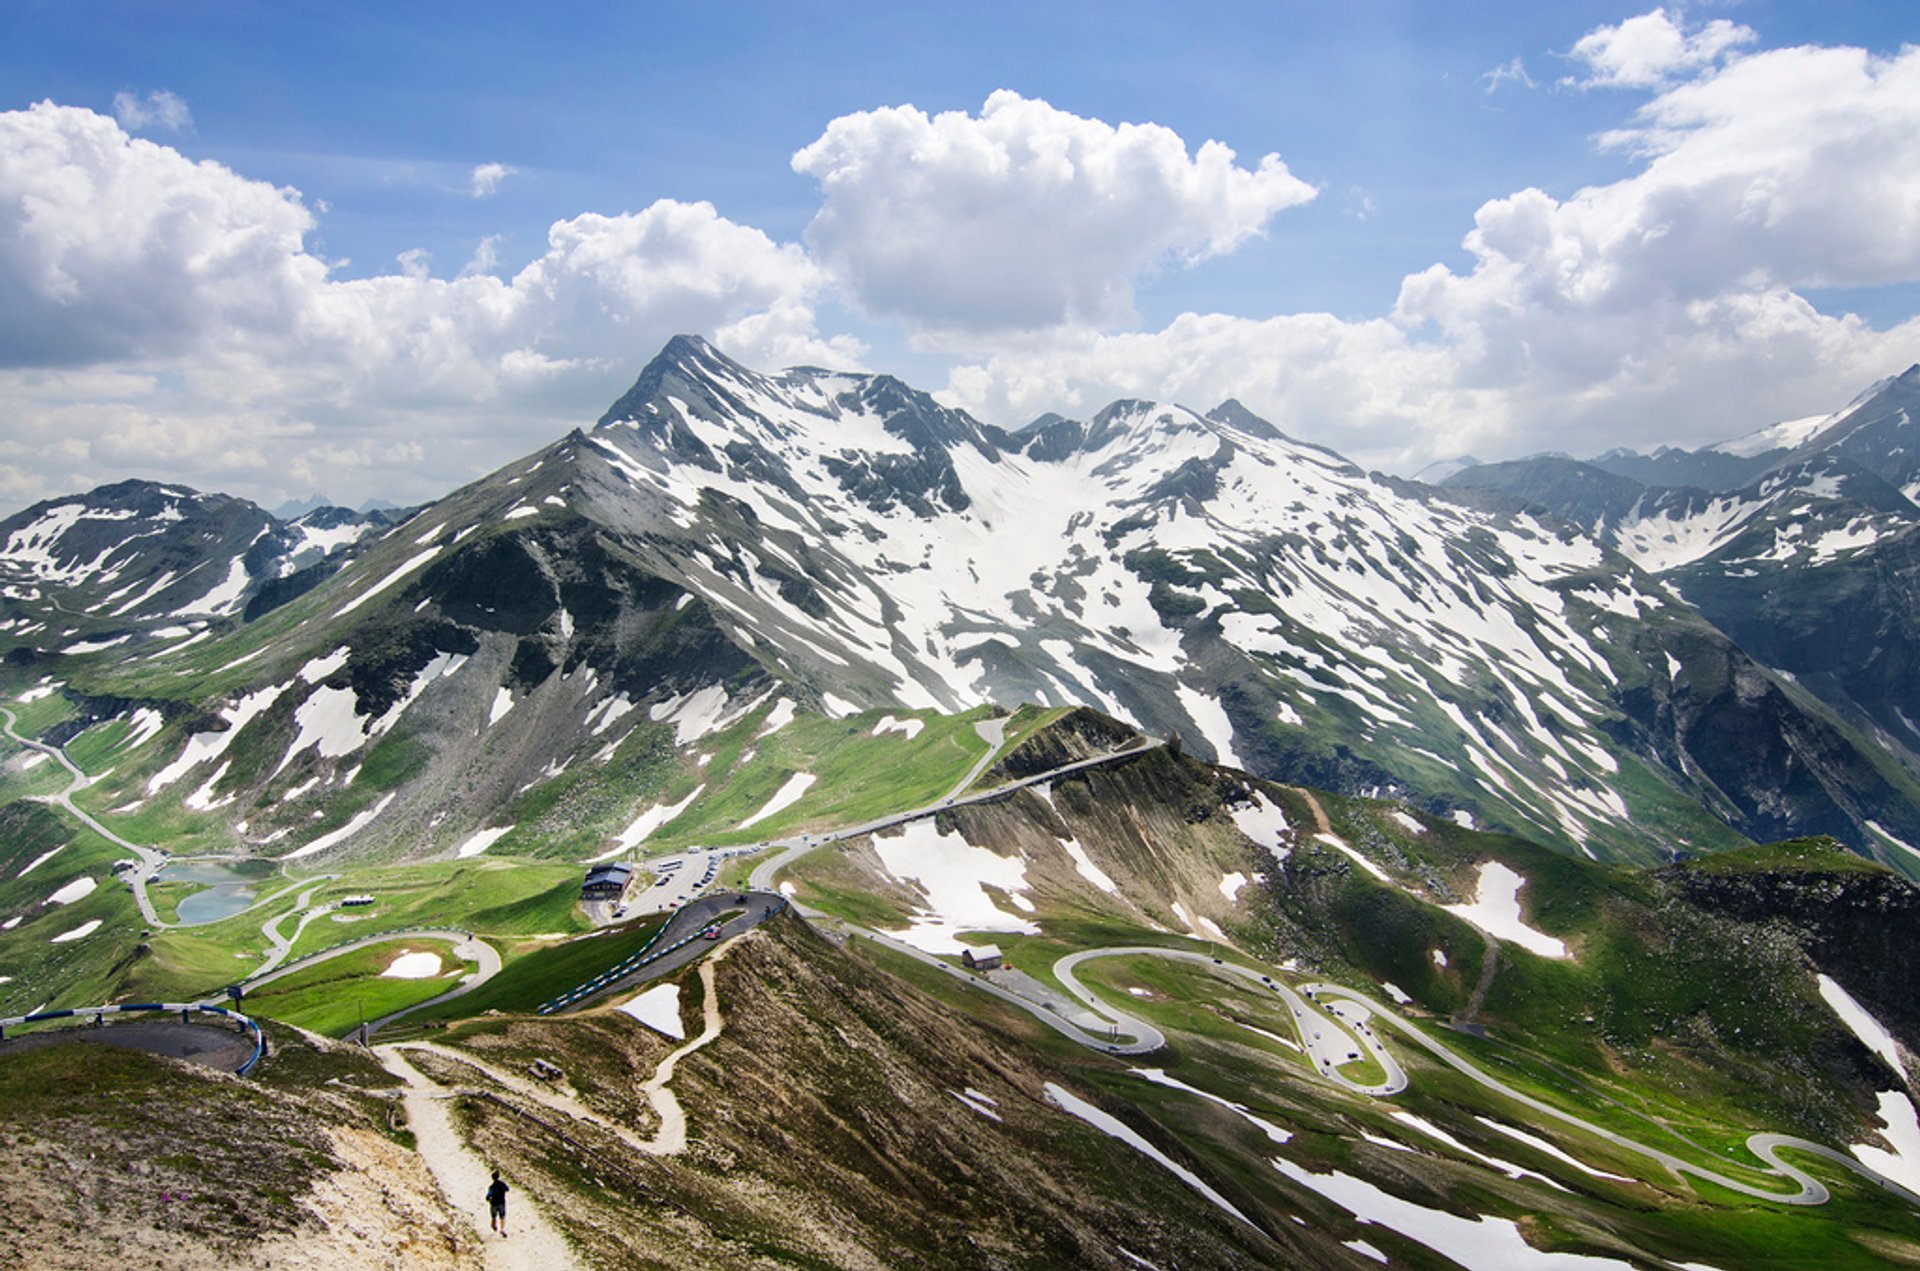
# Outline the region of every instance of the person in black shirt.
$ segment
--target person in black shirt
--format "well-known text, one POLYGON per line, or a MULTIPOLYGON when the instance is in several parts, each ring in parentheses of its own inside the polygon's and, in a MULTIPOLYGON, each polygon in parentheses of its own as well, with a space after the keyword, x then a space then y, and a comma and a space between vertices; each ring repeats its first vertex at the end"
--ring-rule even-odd
POLYGON ((503 1238, 507 1236, 506 1223, 506 1198, 510 1188, 500 1177, 499 1171, 495 1169, 492 1173, 492 1181, 486 1193, 492 1229, 500 1234, 503 1238))

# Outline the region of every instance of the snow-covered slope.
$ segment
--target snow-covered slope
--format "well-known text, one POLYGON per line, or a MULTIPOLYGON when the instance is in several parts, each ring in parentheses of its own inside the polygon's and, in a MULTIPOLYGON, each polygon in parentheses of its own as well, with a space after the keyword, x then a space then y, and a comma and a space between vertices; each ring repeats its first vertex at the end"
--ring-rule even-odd
POLYGON ((181 769, 179 786, 207 802, 345 789, 396 710, 443 778, 402 792, 381 825, 419 818, 482 829, 496 804, 609 757, 638 721, 711 700, 723 715, 786 696, 834 716, 871 708, 960 710, 984 703, 1085 704, 1219 761, 1282 779, 1396 795, 1597 854, 1641 856, 1817 829, 1871 842, 1856 810, 1871 805, 1891 832, 1920 838, 1920 807, 1858 756, 1857 740, 1771 679, 1675 596, 1592 538, 1545 515, 1484 507, 1361 470, 1227 403, 1204 415, 1177 404, 1122 400, 1086 420, 1048 419, 1014 435, 982 424, 889 377, 798 368, 770 376, 738 365, 698 338, 672 341, 599 423, 464 489, 360 546, 351 563, 271 620, 111 684, 115 697, 200 669, 220 715, 271 689, 257 748, 278 762, 220 776, 211 756, 181 769))
POLYGON ((128 481, 36 505, 0 522, 0 631, 41 650, 84 655, 112 648, 191 639, 215 621, 257 612, 317 581, 367 533, 390 522, 385 516, 365 517, 336 508, 321 508, 283 523, 246 500, 143 481, 128 481))

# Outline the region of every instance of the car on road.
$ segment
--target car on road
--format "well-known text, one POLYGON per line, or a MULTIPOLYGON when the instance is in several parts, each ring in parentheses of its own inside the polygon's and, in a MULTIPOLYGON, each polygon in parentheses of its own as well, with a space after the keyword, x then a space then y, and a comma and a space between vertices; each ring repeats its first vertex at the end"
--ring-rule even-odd
POLYGON ((701 938, 708 941, 714 941, 719 939, 721 934, 721 928, 717 925, 707 927, 701 934, 701 938))

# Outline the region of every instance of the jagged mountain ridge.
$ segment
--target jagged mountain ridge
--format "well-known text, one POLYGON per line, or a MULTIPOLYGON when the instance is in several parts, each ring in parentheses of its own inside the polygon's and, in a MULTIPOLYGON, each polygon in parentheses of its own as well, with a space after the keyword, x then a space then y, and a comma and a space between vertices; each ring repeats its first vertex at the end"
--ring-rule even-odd
POLYGON ((392 524, 394 517, 322 506, 283 521, 244 499, 147 481, 132 480, 99 487, 84 495, 46 500, 0 522, 0 629, 56 650, 81 644, 80 652, 141 637, 181 639, 202 631, 214 620, 241 615, 252 618, 316 584, 342 562, 361 539, 392 524))
MULTIPOLYGON (((1495 491, 1579 524, 1673 585, 1748 653, 1796 678, 1912 769, 1920 768, 1920 700, 1911 671, 1920 661, 1915 552, 1920 548, 1920 453, 1911 424, 1920 406, 1920 366, 1877 384, 1842 411, 1822 419, 1794 421, 1756 435, 1754 445, 1730 445, 1764 467, 1760 474, 1734 490, 1642 485, 1611 465, 1542 458, 1478 467, 1451 478, 1449 489, 1495 491)), ((1884 825, 1869 832, 1887 838, 1884 825)))
MULTIPOLYGON (((1206 416, 1179 406, 1119 401, 1086 421, 1055 419, 1009 435, 889 378, 802 368, 764 376, 685 336, 669 344, 600 422, 452 495, 374 541, 337 578, 209 649, 203 676, 167 693, 216 693, 182 729, 207 738, 251 727, 269 760, 224 770, 184 749, 147 794, 253 803, 255 836, 292 792, 343 792, 381 741, 415 734, 411 781, 369 841, 417 841, 421 826, 476 827, 532 784, 611 753, 641 717, 673 721, 700 701, 702 728, 675 726, 681 746, 779 694, 839 716, 867 708, 963 709, 983 702, 1083 703, 1263 775, 1390 793, 1585 850, 1641 857, 1821 830, 1871 848, 1869 821, 1920 840, 1914 796, 1856 737, 1621 558, 1550 518, 1488 511, 1359 469, 1228 404, 1206 416)), ((121 699, 152 692, 153 676, 130 672, 96 685, 121 699)))

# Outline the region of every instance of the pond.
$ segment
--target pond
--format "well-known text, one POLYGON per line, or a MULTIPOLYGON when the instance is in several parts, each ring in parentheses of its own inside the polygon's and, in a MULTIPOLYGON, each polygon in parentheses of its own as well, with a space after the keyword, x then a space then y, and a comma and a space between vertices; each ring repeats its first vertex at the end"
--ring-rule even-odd
POLYGON ((184 926, 205 924, 227 918, 243 911, 258 898, 265 862, 171 861, 155 877, 156 883, 178 882, 203 884, 203 888, 181 899, 177 906, 177 921, 184 926))

